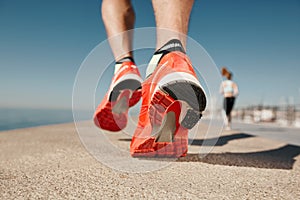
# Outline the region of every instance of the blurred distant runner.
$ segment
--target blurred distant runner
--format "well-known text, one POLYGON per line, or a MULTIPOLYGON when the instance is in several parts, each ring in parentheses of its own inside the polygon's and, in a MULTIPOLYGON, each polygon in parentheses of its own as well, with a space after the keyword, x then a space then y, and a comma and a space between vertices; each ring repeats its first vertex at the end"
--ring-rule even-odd
POLYGON ((228 80, 224 80, 221 84, 220 88, 220 92, 224 97, 223 108, 224 108, 223 112, 222 112, 225 118, 226 131, 227 130, 231 130, 231 112, 234 106, 235 100, 239 92, 238 91, 238 87, 236 83, 232 81, 232 72, 229 72, 226 67, 222 67, 221 72, 222 76, 223 76, 228 80))
POLYGON ((94 121, 97 126, 103 129, 111 131, 120 131, 126 127, 128 115, 128 109, 134 105, 142 98, 142 104, 137 127, 133 135, 130 147, 130 152, 133 157, 151 157, 155 156, 170 157, 178 157, 186 155, 188 146, 188 130, 194 127, 200 119, 206 106, 206 97, 194 70, 190 60, 186 54, 186 35, 188 31, 189 20, 194 1, 190 0, 152 0, 153 7, 156 21, 156 49, 146 71, 146 79, 143 81, 135 64, 132 51, 133 31, 135 19, 135 14, 130 0, 102 0, 102 16, 108 37, 109 42, 115 59, 115 73, 108 91, 96 110, 94 116, 94 121))

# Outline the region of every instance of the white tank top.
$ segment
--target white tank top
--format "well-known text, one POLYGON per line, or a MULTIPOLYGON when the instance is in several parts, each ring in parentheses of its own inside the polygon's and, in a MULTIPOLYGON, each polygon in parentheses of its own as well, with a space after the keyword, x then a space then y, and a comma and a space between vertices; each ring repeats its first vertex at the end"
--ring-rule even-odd
POLYGON ((225 80, 223 83, 223 87, 224 93, 233 93, 234 92, 233 83, 234 85, 233 81, 229 80, 225 80))

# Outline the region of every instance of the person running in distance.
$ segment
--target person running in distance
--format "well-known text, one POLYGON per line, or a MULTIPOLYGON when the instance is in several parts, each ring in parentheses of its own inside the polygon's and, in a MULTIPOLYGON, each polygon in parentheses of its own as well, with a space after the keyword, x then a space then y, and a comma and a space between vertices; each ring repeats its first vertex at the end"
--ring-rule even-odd
POLYGON ((232 81, 232 72, 229 72, 226 67, 222 67, 221 72, 222 76, 226 77, 227 80, 224 80, 221 84, 220 89, 220 93, 224 96, 223 109, 224 109, 223 112, 222 112, 225 119, 226 130, 231 130, 231 112, 234 106, 235 100, 238 95, 239 91, 238 92, 238 87, 236 83, 232 81))
POLYGON ((168 157, 178 157, 187 155, 188 145, 188 130, 194 127, 200 119, 206 106, 206 97, 194 70, 190 60, 186 54, 186 36, 188 29, 190 14, 193 6, 194 0, 152 0, 156 23, 157 32, 156 37, 156 49, 148 66, 146 72, 146 79, 143 81, 135 64, 132 51, 133 31, 135 19, 135 14, 130 0, 102 0, 102 16, 111 48, 115 59, 115 71, 110 88, 105 96, 97 108, 94 115, 94 122, 99 128, 110 131, 119 131, 125 128, 128 120, 128 109, 134 105, 142 98, 142 104, 137 127, 133 135, 130 147, 131 156, 136 157, 151 157, 155 156, 168 157))

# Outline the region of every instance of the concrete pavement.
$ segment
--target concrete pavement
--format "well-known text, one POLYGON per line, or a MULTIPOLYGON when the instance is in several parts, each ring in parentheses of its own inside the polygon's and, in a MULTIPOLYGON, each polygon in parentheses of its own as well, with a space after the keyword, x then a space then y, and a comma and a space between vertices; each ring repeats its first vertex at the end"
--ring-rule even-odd
MULTIPOLYGON (((138 173, 130 173, 111 168, 95 159, 86 149, 81 142, 75 129, 74 124, 70 123, 0 132, 0 199, 298 199, 300 195, 300 147, 283 142, 252 135, 242 131, 232 131, 222 132, 219 138, 205 138, 203 131, 207 129, 205 124, 200 125, 200 130, 190 142, 189 152, 188 156, 177 160, 167 160, 153 159, 151 163, 158 163, 159 168, 138 173), (198 156, 204 146, 212 150, 204 157, 198 156), (215 146, 208 146, 216 141, 215 146)), ((106 149, 100 148, 98 152, 115 164, 120 164, 122 155, 128 155, 128 148, 130 141, 130 136, 121 132, 117 133, 106 133, 106 139, 123 153, 113 155, 106 149)), ((92 123, 86 123, 82 130, 89 134, 92 127, 92 123)), ((94 141, 93 144, 103 144, 103 141, 97 141, 93 135, 89 135, 89 141, 94 141)), ((147 160, 135 159, 135 163, 143 162, 147 165, 147 160)))

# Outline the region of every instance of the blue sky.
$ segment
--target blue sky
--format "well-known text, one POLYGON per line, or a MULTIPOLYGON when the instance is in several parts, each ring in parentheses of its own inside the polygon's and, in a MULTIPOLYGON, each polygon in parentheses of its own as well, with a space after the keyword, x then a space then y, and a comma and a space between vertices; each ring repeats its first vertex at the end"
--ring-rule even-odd
MULTIPOLYGON (((71 108, 73 83, 78 69, 85 58, 94 47, 106 38, 99 7, 102 1, 96 0, 53 0, 49 1, 29 0, 0 0, 0 107, 21 108, 71 108)), ((203 46, 214 60, 218 67, 225 65, 234 73, 234 79, 239 85, 241 93, 237 102, 238 106, 262 103, 267 104, 277 104, 288 98, 293 97, 296 103, 300 104, 300 0, 196 0, 191 17, 189 35, 203 46)), ((154 27, 155 23, 151 2, 147 0, 132 0, 136 13, 136 27, 154 27)), ((136 58, 138 64, 143 62, 146 58, 136 58)), ((111 77, 107 77, 108 82, 111 77)))

